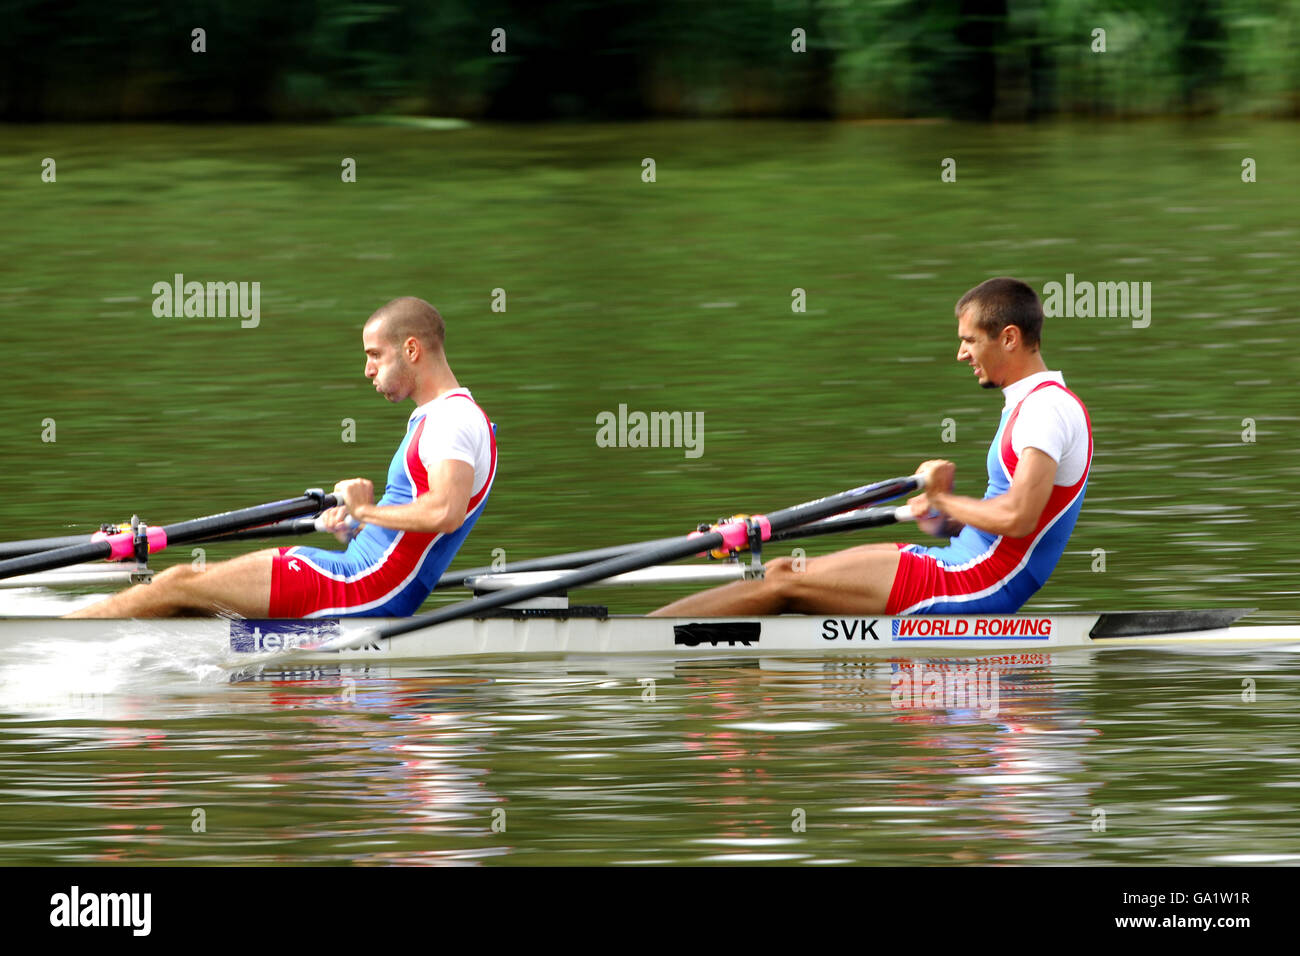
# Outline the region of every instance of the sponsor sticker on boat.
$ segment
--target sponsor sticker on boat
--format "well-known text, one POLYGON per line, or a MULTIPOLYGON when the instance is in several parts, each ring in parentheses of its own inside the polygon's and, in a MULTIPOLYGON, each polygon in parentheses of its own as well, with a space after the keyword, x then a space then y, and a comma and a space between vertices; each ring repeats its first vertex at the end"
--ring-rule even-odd
POLYGON ((760 622, 704 622, 674 626, 674 645, 692 647, 707 644, 716 647, 720 645, 735 646, 752 646, 760 641, 761 627, 760 622))
POLYGON ((990 617, 962 618, 918 616, 892 619, 892 634, 895 640, 901 641, 940 638, 956 639, 1019 638, 1031 640, 1045 640, 1051 638, 1053 621, 1050 617, 990 617))
POLYGON ((338 636, 340 632, 339 621, 334 619, 324 620, 265 620, 238 619, 230 621, 230 650, 237 653, 256 653, 280 651, 315 643, 338 636))

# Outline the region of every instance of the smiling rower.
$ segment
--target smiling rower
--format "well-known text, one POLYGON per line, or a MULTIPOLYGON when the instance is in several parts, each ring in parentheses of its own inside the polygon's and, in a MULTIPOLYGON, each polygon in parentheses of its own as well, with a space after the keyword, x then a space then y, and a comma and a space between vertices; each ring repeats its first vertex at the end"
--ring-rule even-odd
POLYGON ((926 461, 916 470, 927 477, 926 492, 908 502, 924 531, 950 540, 946 546, 928 547, 905 544, 869 544, 806 560, 805 570, 796 571, 789 557, 769 561, 763 579, 737 582, 684 598, 653 613, 673 617, 777 614, 786 612, 868 614, 963 613, 1012 613, 1021 607, 1046 581, 1062 555, 1084 500, 1093 447, 1090 422, 1084 403, 1067 388, 1060 372, 1047 369, 1040 351, 1043 311, 1037 295, 1026 283, 1010 278, 993 278, 968 291, 955 306, 960 344, 956 360, 969 364, 983 389, 1001 388, 1005 399, 1001 420, 987 455, 988 486, 982 500, 951 493, 955 465, 943 460, 926 461))
POLYGON ((323 524, 348 546, 344 552, 302 547, 261 550, 199 570, 180 564, 162 571, 150 584, 138 585, 74 613, 70 617, 149 617, 191 613, 231 612, 244 617, 403 616, 412 614, 429 594, 482 513, 495 476, 497 460, 494 426, 451 372, 444 350, 445 325, 437 310, 420 298, 406 297, 393 300, 375 312, 363 326, 366 376, 389 402, 415 401, 416 407, 389 467, 385 494, 376 505, 371 481, 359 477, 338 482, 333 492, 344 504, 322 514, 323 524), (348 516, 360 524, 348 527, 348 516))

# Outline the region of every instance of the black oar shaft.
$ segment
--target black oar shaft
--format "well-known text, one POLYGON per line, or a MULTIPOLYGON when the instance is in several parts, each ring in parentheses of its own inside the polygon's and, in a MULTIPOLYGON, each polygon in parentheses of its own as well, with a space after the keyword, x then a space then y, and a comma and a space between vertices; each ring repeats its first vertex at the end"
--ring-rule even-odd
MULTIPOLYGON (((490 594, 443 608, 433 612, 378 628, 375 633, 378 637, 389 638, 470 616, 477 612, 577 588, 593 582, 660 563, 666 563, 720 547, 726 542, 722 532, 712 531, 706 533, 687 536, 618 556, 578 569, 550 581, 497 591, 490 594)), ((771 513, 765 517, 773 535, 780 532, 862 506, 898 497, 921 488, 921 477, 913 475, 868 485, 771 513)))
MULTIPOLYGON (((309 514, 315 514, 336 504, 333 495, 308 495, 179 522, 153 530, 162 532, 168 545, 192 542, 226 532, 309 514)), ((113 555, 113 544, 107 540, 97 540, 0 561, 0 579, 106 558, 113 555)))
POLYGON ((63 536, 21 540, 0 543, 0 559, 7 559, 91 542, 91 538, 89 534, 63 536))
POLYGON ((435 590, 463 586, 469 579, 490 574, 561 570, 567 570, 585 566, 645 548, 680 540, 678 536, 583 551, 547 556, 510 563, 500 568, 480 567, 445 573, 436 584, 435 590))
POLYGON ((186 543, 215 535, 305 515, 314 515, 336 506, 337 502, 332 494, 315 496, 311 494, 234 511, 192 519, 165 527, 169 543, 186 543))
MULTIPOLYGON (((642 549, 680 540, 680 535, 628 544, 522 560, 497 568, 486 566, 445 573, 434 588, 443 589, 464 586, 470 579, 495 574, 565 570, 583 567, 642 549)), ((884 526, 897 522, 896 507, 879 507, 847 512, 819 521, 799 526, 771 536, 770 541, 785 541, 884 526)))
MULTIPOLYGON (((310 534, 318 531, 313 517, 287 520, 232 532, 227 532, 192 540, 218 543, 247 540, 258 540, 310 534)), ((92 542, 92 535, 88 534, 71 535, 5 542, 0 542, 0 559, 7 559, 92 542)))
POLYGON ((773 534, 769 541, 785 541, 885 526, 898 522, 898 508, 891 506, 861 509, 836 515, 829 518, 795 527, 783 532, 773 534))
POLYGON ((223 534, 207 539, 213 543, 222 543, 231 541, 256 540, 303 535, 320 532, 316 525, 316 519, 312 517, 303 517, 223 534))

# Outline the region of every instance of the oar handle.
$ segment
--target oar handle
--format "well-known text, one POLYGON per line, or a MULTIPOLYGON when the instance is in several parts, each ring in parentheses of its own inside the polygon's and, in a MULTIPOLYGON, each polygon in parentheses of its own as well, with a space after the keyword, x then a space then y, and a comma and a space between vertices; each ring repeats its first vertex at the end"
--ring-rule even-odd
MULTIPOLYGON (((344 521, 345 530, 352 532, 361 525, 359 521, 349 514, 344 521)), ((317 517, 312 520, 313 529, 318 532, 329 533, 325 526, 321 517, 317 517)))

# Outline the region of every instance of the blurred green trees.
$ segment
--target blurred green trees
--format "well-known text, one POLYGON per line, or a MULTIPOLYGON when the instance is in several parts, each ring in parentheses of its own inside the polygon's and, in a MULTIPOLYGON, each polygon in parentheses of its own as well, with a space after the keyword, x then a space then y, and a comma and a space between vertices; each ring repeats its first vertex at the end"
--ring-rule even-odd
POLYGON ((1123 115, 1228 112, 1295 116, 1300 107, 1300 0, 725 0, 436 0, 430 3, 353 0, 202 0, 177 6, 139 0, 0 0, 0 116, 8 120, 162 118, 287 118, 398 112, 522 119, 737 115, 928 117, 1017 120, 1055 114, 1123 115), (206 30, 206 53, 191 53, 191 30, 206 30), (505 30, 506 52, 489 50, 493 29, 505 30), (795 28, 806 32, 807 53, 790 50, 795 28), (1096 30, 1105 30, 1105 53, 1093 51, 1096 30))

